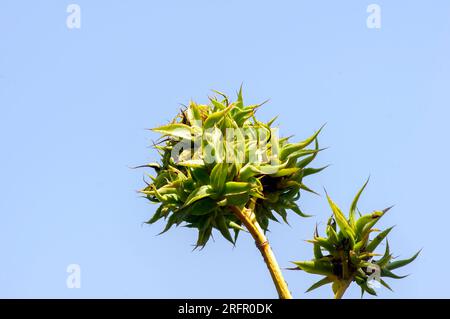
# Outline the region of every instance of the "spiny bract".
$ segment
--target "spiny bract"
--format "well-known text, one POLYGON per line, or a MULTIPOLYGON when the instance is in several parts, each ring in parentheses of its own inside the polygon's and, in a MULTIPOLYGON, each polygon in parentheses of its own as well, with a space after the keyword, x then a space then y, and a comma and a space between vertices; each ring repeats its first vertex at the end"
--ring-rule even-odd
POLYGON ((316 228, 313 240, 309 240, 313 245, 314 259, 310 261, 301 261, 293 262, 297 267, 292 269, 325 276, 325 277, 310 287, 307 292, 330 283, 335 294, 341 289, 346 289, 350 282, 354 281, 360 286, 362 295, 366 292, 372 295, 377 295, 373 288, 371 280, 378 280, 382 285, 391 290, 390 286, 380 277, 388 277, 398 279, 406 277, 396 275, 391 271, 408 264, 416 258, 420 251, 410 258, 405 260, 392 261, 393 257, 390 251, 387 239, 384 255, 373 253, 379 244, 385 239, 393 227, 382 231, 372 228, 390 208, 380 211, 375 211, 370 214, 363 215, 356 219, 358 201, 360 196, 367 184, 367 181, 355 197, 351 205, 348 220, 337 205, 326 195, 333 214, 328 221, 326 228, 326 238, 320 237, 316 228), (372 232, 380 232, 371 241, 369 237, 372 232), (376 256, 382 256, 377 260, 372 259, 376 256))
POLYGON ((305 216, 295 202, 300 197, 300 190, 312 191, 303 184, 303 177, 320 172, 323 168, 311 168, 307 167, 320 151, 317 139, 320 130, 302 142, 290 143, 288 138, 278 138, 275 130, 272 126, 274 119, 265 124, 255 119, 255 112, 261 104, 244 106, 241 87, 237 95, 237 100, 231 103, 225 94, 215 91, 217 95, 210 98, 210 104, 202 105, 191 102, 177 116, 170 124, 153 129, 163 135, 162 140, 155 146, 161 157, 161 163, 151 163, 140 167, 152 167, 155 171, 157 176, 150 176, 151 182, 141 191, 150 202, 161 204, 154 215, 147 223, 151 224, 163 218, 167 221, 164 232, 174 226, 185 222, 187 227, 198 229, 199 233, 196 247, 205 245, 210 237, 214 227, 228 240, 234 243, 240 230, 243 230, 241 222, 230 209, 232 205, 253 210, 257 221, 265 232, 268 228, 269 220, 278 221, 272 212, 278 213, 287 223, 287 210, 292 210, 301 216, 305 216), (316 145, 311 149, 306 148, 311 144, 316 145), (234 237, 229 231, 234 230, 234 237))

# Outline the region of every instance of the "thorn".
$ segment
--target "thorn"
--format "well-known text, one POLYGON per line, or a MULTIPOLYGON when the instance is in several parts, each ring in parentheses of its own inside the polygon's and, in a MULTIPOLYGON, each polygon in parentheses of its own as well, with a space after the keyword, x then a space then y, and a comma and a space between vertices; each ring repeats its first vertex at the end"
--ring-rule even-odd
POLYGON ((319 237, 318 230, 318 224, 316 223, 314 235, 314 237, 319 237))
POLYGON ((396 205, 391 205, 393 206, 388 207, 381 211, 384 213, 385 213, 394 207, 396 205))
POLYGON ((133 167, 128 166, 129 169, 136 169, 140 168, 151 167, 147 165, 149 164, 143 164, 145 165, 141 165, 133 167))
POLYGON ((270 97, 269 99, 267 99, 261 103, 260 103, 255 107, 258 108, 263 105, 271 101, 270 97))

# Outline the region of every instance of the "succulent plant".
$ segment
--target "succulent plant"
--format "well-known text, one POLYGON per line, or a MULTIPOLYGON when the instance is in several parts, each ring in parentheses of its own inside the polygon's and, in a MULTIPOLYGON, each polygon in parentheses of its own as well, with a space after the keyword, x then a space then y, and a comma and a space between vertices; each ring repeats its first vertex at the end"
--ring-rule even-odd
POLYGON ((335 298, 340 299, 352 281, 361 287, 361 297, 365 292, 376 296, 376 292, 373 288, 373 280, 379 281, 380 284, 391 290, 390 286, 381 278, 386 277, 397 279, 407 277, 395 275, 392 271, 411 263, 418 255, 420 251, 407 260, 394 260, 387 240, 387 236, 394 227, 390 227, 383 231, 373 228, 380 219, 391 207, 383 210, 373 212, 369 214, 361 215, 356 207, 361 194, 367 184, 368 180, 357 194, 350 207, 349 217, 347 218, 327 194, 328 202, 333 214, 329 219, 326 226, 326 237, 320 237, 316 228, 313 239, 308 241, 313 244, 314 259, 309 261, 299 261, 293 262, 297 267, 291 269, 304 271, 308 273, 325 276, 309 288, 307 292, 311 291, 324 285, 331 284, 335 298), (386 237, 386 243, 385 251, 383 255, 375 253, 376 248, 386 237), (379 232, 373 239, 369 238, 371 233, 379 232), (381 257, 374 261, 377 256, 381 257))
POLYGON ((268 266, 280 297, 290 297, 278 266, 265 236, 270 221, 278 221, 279 217, 287 223, 287 211, 290 210, 301 216, 306 216, 296 203, 302 191, 314 192, 303 183, 305 177, 320 172, 323 168, 312 168, 308 166, 320 151, 317 139, 320 130, 302 142, 291 143, 288 138, 278 138, 278 131, 272 126, 276 118, 266 123, 258 121, 255 116, 255 112, 262 104, 244 105, 241 88, 238 93, 236 101, 231 102, 225 94, 215 91, 217 95, 209 99, 209 104, 199 104, 192 102, 181 111, 172 122, 152 130, 163 135, 161 140, 154 145, 161 157, 161 163, 152 163, 142 166, 154 168, 155 174, 141 193, 150 201, 160 205, 148 223, 152 224, 161 219, 167 221, 163 233, 176 224, 199 230, 196 247, 203 247, 211 237, 213 229, 217 230, 228 240, 234 244, 240 231, 246 228, 253 236, 268 266))

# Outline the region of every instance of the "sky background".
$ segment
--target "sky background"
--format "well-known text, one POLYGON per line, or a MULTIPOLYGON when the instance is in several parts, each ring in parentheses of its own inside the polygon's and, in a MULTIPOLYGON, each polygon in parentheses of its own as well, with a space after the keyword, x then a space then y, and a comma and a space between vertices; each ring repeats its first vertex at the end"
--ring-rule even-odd
MULTIPOLYGON (((332 164, 326 171, 309 179, 309 185, 323 196, 304 195, 299 203, 303 210, 316 216, 306 219, 290 214, 291 227, 274 223, 268 236, 281 267, 291 267, 289 261, 312 258, 312 246, 303 241, 311 237, 316 221, 322 226, 331 213, 322 192, 323 186, 343 209, 347 210, 354 195, 370 174, 371 181, 359 204, 363 213, 396 204, 380 223, 382 227, 397 225, 389 237, 393 254, 408 257, 423 247, 423 252, 415 262, 397 272, 412 275, 402 280, 388 280, 395 292, 378 289, 380 298, 449 298, 447 267, 450 261, 447 249, 450 223, 448 207, 450 112, 450 1, 424 1, 239 1, 235 0, 155 1, 0 1, 0 297, 117 298, 276 298, 276 292, 251 236, 242 233, 235 248, 218 235, 201 251, 192 251, 197 232, 180 227, 157 237, 164 224, 142 225, 156 209, 135 192, 143 186, 143 172, 129 168, 156 159, 150 141, 158 136, 146 129, 167 123, 190 98, 204 103, 213 88, 233 95, 243 82, 246 103, 272 100, 257 112, 263 120, 280 114, 281 134, 303 139, 327 122, 320 139, 321 145, 331 147, 319 155, 316 166, 332 164), (70 29, 66 27, 67 7, 72 2, 81 6, 81 29, 70 29), (369 29, 366 24, 368 4, 375 3, 381 7, 381 29, 369 29), (81 268, 81 289, 67 289, 67 265, 78 264, 81 268)), ((283 271, 293 295, 299 298, 329 298, 332 294, 329 285, 306 295, 305 290, 320 278, 295 271, 283 271)), ((351 287, 345 297, 360 298, 359 287, 351 287)))

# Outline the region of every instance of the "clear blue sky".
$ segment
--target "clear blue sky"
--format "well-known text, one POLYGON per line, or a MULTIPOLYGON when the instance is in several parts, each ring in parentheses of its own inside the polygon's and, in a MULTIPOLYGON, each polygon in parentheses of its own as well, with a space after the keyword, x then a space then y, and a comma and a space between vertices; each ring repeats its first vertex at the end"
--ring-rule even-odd
MULTIPOLYGON (((395 292, 378 290, 383 298, 450 297, 446 272, 450 259, 447 249, 450 221, 448 202, 450 152, 448 146, 450 107, 450 1, 424 1, 210 1, 30 1, 0 1, 0 297, 153 297, 277 297, 266 269, 250 237, 242 234, 235 249, 219 236, 202 251, 191 251, 197 233, 183 227, 156 237, 163 225, 142 226, 155 209, 134 192, 143 186, 142 173, 128 168, 155 159, 155 153, 149 147, 154 134, 144 129, 166 123, 189 98, 204 101, 212 88, 233 94, 243 81, 247 101, 253 103, 271 99, 259 112, 264 120, 278 114, 282 134, 304 138, 326 122, 320 144, 331 147, 319 156, 317 165, 332 164, 325 172, 310 179, 310 186, 322 192, 323 185, 339 205, 347 208, 355 192, 370 174, 371 180, 359 207, 365 212, 395 204, 380 226, 396 225, 389 242, 395 254, 405 257, 424 247, 423 253, 413 264, 399 271, 409 278, 389 281, 395 292), (81 6, 81 29, 66 28, 66 7, 72 2, 81 6), (381 6, 381 29, 366 28, 367 6, 373 2, 381 6), (81 289, 67 289, 66 283, 68 264, 81 265, 81 289)), ((269 237, 282 268, 290 266, 289 261, 311 258, 311 246, 302 240, 310 238, 316 222, 325 221, 331 214, 323 197, 304 195, 300 206, 316 216, 306 220, 291 214, 291 226, 273 224, 269 237)), ((294 295, 303 298, 331 297, 329 286, 308 294, 303 294, 316 277, 286 270, 286 278, 294 295)), ((360 297, 356 286, 348 291, 347 297, 360 297)))

